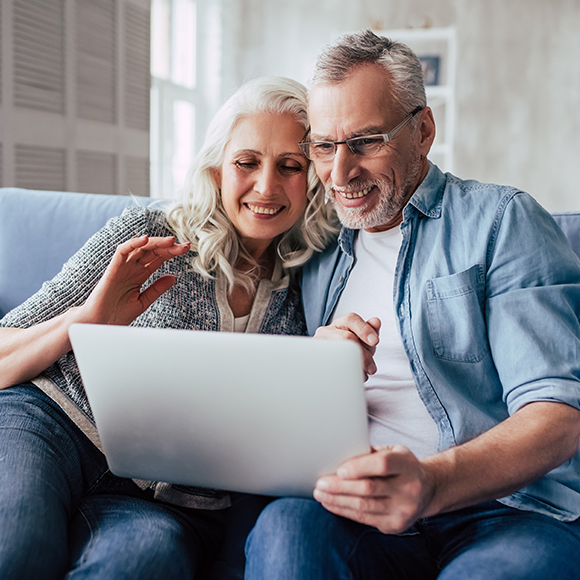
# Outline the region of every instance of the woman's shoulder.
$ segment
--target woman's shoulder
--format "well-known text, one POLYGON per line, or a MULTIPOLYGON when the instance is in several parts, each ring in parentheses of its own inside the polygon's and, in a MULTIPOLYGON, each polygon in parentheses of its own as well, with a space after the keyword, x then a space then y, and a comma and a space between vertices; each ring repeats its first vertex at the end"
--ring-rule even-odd
POLYGON ((174 235, 167 221, 166 204, 161 201, 152 205, 140 205, 130 206, 125 209, 118 219, 120 223, 127 227, 132 228, 140 225, 139 229, 150 236, 165 236, 174 235))

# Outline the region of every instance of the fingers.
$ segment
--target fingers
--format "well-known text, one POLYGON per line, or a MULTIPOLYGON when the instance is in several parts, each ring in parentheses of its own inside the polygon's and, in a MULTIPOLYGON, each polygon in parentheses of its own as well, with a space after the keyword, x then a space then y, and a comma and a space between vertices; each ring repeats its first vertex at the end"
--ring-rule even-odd
POLYGON ((158 268, 166 261, 176 256, 184 254, 188 252, 191 244, 188 242, 177 244, 174 236, 149 238, 145 235, 141 237, 132 239, 118 246, 116 253, 120 261, 127 263, 134 262, 148 269, 152 272, 158 268))
POLYGON ((355 313, 349 313, 333 321, 331 325, 318 328, 315 334, 315 338, 328 339, 341 339, 352 340, 356 342, 362 347, 363 363, 363 370, 365 374, 365 380, 371 375, 376 373, 377 369, 373 358, 379 339, 379 331, 381 323, 379 319, 375 317, 371 318, 367 321, 363 320, 361 316, 355 313))
POLYGON ((166 275, 157 280, 141 293, 139 299, 143 307, 143 312, 157 299, 174 285, 177 280, 177 277, 172 275, 166 275))
MULTIPOLYGON (((341 331, 351 333, 363 344, 370 347, 376 347, 379 341, 378 329, 364 320, 357 313, 349 313, 335 320, 331 325, 331 326, 341 331)), ((378 318, 371 319, 380 327, 380 322, 378 318)))
POLYGON ((323 476, 318 480, 313 495, 326 509, 338 515, 369 525, 376 527, 385 533, 398 533, 408 528, 421 515, 428 487, 419 461, 407 448, 400 446, 393 446, 353 458, 343 463, 335 474, 323 476))
POLYGON ((407 448, 401 445, 396 445, 380 448, 370 453, 357 456, 347 460, 341 464, 337 470, 337 476, 345 480, 369 477, 382 477, 395 475, 407 471, 410 467, 414 467, 420 463, 415 455, 407 448))
POLYGON ((384 497, 388 496, 391 490, 391 485, 388 478, 380 478, 380 477, 356 479, 343 479, 333 474, 321 477, 317 482, 315 489, 315 498, 317 493, 319 497, 344 496, 369 497, 384 497))
POLYGON ((366 321, 367 323, 368 324, 374 328, 378 336, 379 331, 381 326, 381 322, 379 318, 377 317, 372 317, 366 321))
POLYGON ((329 503, 320 502, 325 509, 337 515, 377 529, 383 533, 388 534, 398 534, 402 533, 411 527, 416 520, 413 510, 404 506, 396 505, 395 501, 391 498, 385 498, 380 500, 360 500, 353 502, 348 505, 341 506, 329 503))

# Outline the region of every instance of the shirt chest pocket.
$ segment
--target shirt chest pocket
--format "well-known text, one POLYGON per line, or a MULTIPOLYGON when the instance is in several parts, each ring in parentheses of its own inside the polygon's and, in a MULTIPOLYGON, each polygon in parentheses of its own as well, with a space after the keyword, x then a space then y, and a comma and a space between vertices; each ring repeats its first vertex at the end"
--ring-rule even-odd
POLYGON ((483 359, 489 351, 486 329, 484 307, 485 273, 483 265, 477 264, 467 270, 447 276, 432 279, 427 282, 428 322, 435 355, 442 359, 459 362, 476 363, 483 359))

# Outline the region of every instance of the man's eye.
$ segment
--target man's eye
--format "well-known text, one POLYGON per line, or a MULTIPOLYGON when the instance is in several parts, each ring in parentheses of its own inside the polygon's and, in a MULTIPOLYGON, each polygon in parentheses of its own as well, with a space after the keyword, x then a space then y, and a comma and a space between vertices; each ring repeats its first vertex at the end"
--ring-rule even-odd
POLYGON ((377 145, 383 143, 383 139, 378 137, 362 137, 353 140, 353 145, 358 146, 367 147, 377 145))
POLYGON ((315 142, 317 143, 313 143, 310 147, 312 148, 316 151, 323 152, 330 151, 334 149, 334 144, 330 142, 315 142))

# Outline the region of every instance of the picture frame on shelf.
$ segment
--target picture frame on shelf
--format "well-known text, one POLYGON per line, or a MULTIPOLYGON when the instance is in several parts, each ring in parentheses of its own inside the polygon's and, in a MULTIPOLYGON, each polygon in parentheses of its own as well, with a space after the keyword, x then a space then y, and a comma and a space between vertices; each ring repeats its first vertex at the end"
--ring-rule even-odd
POLYGON ((439 85, 439 78, 441 58, 439 55, 418 55, 418 57, 422 67, 425 86, 435 86, 439 85))

